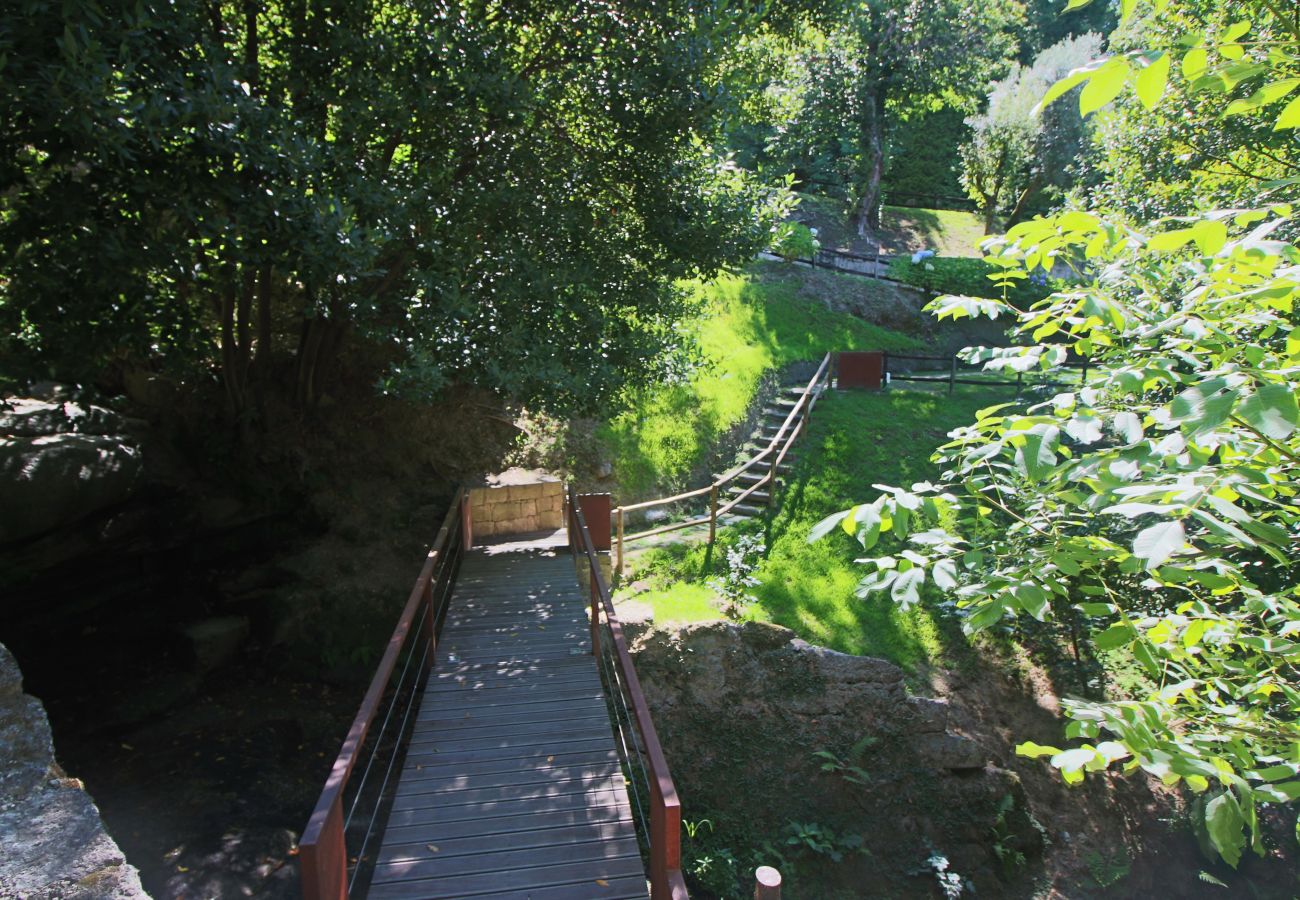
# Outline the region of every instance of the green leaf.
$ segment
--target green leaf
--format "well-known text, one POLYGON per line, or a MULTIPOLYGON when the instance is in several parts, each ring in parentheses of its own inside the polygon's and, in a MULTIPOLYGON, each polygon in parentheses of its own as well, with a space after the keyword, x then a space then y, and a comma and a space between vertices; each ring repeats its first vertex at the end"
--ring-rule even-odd
POLYGON ((1274 127, 1275 131, 1300 127, 1300 96, 1290 102, 1283 110, 1276 121, 1274 127))
POLYGON ((1122 90, 1130 73, 1130 68, 1126 60, 1121 57, 1114 57, 1093 74, 1081 93, 1079 106, 1081 115, 1086 116, 1108 104, 1116 98, 1122 90))
POLYGON ((1013 594, 1023 609, 1038 621, 1045 621, 1046 615, 1049 608, 1049 597, 1046 591, 1037 584, 1030 583, 1018 584, 1014 590, 1013 594))
POLYGON ((1131 643, 1137 636, 1132 627, 1125 623, 1117 623, 1112 625, 1104 631, 1093 634, 1093 641, 1099 650, 1111 650, 1131 643))
POLYGON ((941 590, 947 592, 957 587, 956 564, 952 559, 943 559, 936 562, 933 566, 931 576, 936 586, 941 590))
POLYGON ((810 531, 807 539, 808 543, 812 543, 822 538, 848 517, 852 511, 851 509, 833 514, 825 518, 816 524, 810 531))
POLYGON ((1248 396, 1238 407, 1238 414, 1253 428, 1267 437, 1279 440, 1289 437, 1300 422, 1300 412, 1292 389, 1287 385, 1270 383, 1261 386, 1256 392, 1248 396))
POLYGON ((1186 535, 1182 520, 1173 520, 1152 525, 1138 533, 1133 544, 1133 554, 1144 561, 1147 571, 1155 570, 1186 545, 1186 535))
POLYGON ((1211 256, 1219 252, 1225 244, 1227 239, 1227 227, 1222 221, 1203 220, 1198 222, 1191 228, 1192 237, 1201 253, 1207 256, 1211 256))
POLYGON ((914 567, 898 575, 891 588, 891 598, 904 610, 908 610, 920 601, 919 590, 925 578, 925 570, 919 567, 914 567))
POLYGON ((1052 85, 1044 95, 1035 108, 1035 112, 1039 112, 1068 92, 1090 78, 1096 69, 1095 65, 1074 70, 1052 85))
POLYGON ((1245 841, 1243 831, 1245 820, 1236 797, 1230 792, 1225 791, 1209 801, 1205 808, 1205 827, 1212 845, 1229 865, 1235 868, 1240 860, 1245 841))
POLYGON ((1184 78, 1193 82, 1205 72, 1208 64, 1208 51, 1203 47, 1195 47, 1188 51, 1184 56, 1181 63, 1181 70, 1184 78))
POLYGON ((1237 388, 1229 388, 1227 380, 1220 377, 1211 379, 1187 389, 1174 398, 1169 407, 1171 421, 1185 425, 1195 435, 1211 431, 1226 421, 1236 403, 1238 392, 1237 388))
POLYGON ((1135 83, 1137 96, 1144 107, 1149 111, 1156 106, 1166 90, 1171 63, 1169 54, 1163 53, 1138 73, 1135 83))
POLYGON ((1041 757, 1046 755, 1053 756, 1061 754, 1062 750, 1053 746, 1040 745, 1032 741, 1026 741, 1016 746, 1015 751, 1017 755, 1033 759, 1041 757))
POLYGON ((1150 250, 1158 252, 1176 252, 1193 239, 1192 228, 1174 230, 1151 236, 1147 241, 1147 245, 1150 250))

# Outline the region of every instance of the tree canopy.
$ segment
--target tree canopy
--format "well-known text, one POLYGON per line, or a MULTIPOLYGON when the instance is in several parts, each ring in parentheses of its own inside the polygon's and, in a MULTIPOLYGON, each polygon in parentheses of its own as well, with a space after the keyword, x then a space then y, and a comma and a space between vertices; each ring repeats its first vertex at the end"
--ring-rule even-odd
POLYGON ((747 259, 768 237, 771 192, 714 151, 729 55, 737 36, 760 27, 793 27, 800 3, 732 13, 689 0, 491 3, 397 2, 67 2, 21 0, 0 18, 0 91, 7 125, 0 140, 0 344, 6 377, 95 378, 127 366, 217 367, 234 411, 277 369, 295 379, 300 400, 312 402, 348 334, 380 348, 382 386, 421 397, 460 380, 557 410, 583 408, 630 379, 653 377, 678 360, 683 339, 674 328, 685 302, 672 280, 747 259))

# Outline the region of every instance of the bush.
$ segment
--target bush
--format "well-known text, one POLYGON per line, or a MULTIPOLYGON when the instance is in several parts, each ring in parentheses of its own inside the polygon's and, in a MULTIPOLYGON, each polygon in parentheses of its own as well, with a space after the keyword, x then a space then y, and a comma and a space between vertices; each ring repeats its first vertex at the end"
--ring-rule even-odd
MULTIPOLYGON (((979 258, 932 257, 915 264, 907 257, 897 257, 891 263, 888 271, 889 277, 935 294, 954 294, 995 299, 1003 299, 1003 289, 988 277, 999 270, 979 258)), ((1006 300, 1022 311, 1061 288, 1062 281, 1037 273, 1029 279, 1017 282, 1016 286, 1007 290, 1006 300)))
POLYGON ((795 259, 809 259, 820 247, 813 230, 807 226, 797 222, 783 222, 776 228, 771 246, 771 252, 781 257, 787 262, 791 262, 795 259))

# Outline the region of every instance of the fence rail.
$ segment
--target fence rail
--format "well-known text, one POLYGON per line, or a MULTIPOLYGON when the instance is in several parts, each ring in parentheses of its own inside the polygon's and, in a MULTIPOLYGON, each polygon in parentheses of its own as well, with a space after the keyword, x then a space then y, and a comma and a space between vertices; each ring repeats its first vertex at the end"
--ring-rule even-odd
POLYGON ((827 353, 799 399, 767 446, 748 460, 717 477, 711 484, 701 488, 671 496, 617 507, 613 511, 615 525, 616 571, 620 576, 623 572, 625 544, 661 534, 707 524, 710 529, 710 542, 715 538, 718 518, 730 512, 764 487, 768 487, 768 505, 774 499, 777 470, 798 437, 822 390, 830 381, 833 354, 827 353), (628 513, 679 503, 708 495, 709 499, 709 514, 625 535, 625 518, 628 513), (745 473, 752 473, 765 463, 762 477, 719 506, 720 492, 745 473))
POLYGON ((462 519, 466 497, 464 489, 457 491, 394 630, 298 845, 303 900, 344 900, 366 886, 373 863, 380 830, 391 801, 390 780, 400 769, 400 757, 406 746, 406 736, 435 655, 437 639, 464 550, 462 519), (377 731, 371 728, 383 716, 377 731))
POLYGON ((630 794, 641 822, 641 834, 648 852, 652 900, 687 900, 687 890, 681 870, 680 838, 681 824, 681 804, 643 694, 579 498, 572 485, 568 490, 568 531, 570 546, 576 560, 585 558, 590 583, 592 652, 600 662, 613 717, 618 727, 620 750, 629 779, 630 794), (601 613, 610 640, 602 640, 601 613), (648 822, 642 802, 642 791, 649 809, 648 822), (634 779, 639 771, 641 780, 634 779))
MULTIPOLYGON (((1001 380, 989 378, 962 378, 959 374, 963 365, 967 371, 976 368, 985 372, 978 364, 966 363, 957 356, 924 356, 885 352, 883 356, 883 371, 886 382, 903 381, 923 383, 947 383, 951 395, 957 384, 984 386, 996 386, 1015 387, 1019 393, 1027 385, 1058 385, 1062 382, 1026 380, 1023 373, 1017 371, 1015 380, 1001 380), (941 363, 947 370, 946 374, 920 374, 890 370, 890 360, 941 363)), ((1086 384, 1091 361, 1085 358, 1077 362, 1067 361, 1061 364, 1061 368, 1076 368, 1081 370, 1080 382, 1086 384)))

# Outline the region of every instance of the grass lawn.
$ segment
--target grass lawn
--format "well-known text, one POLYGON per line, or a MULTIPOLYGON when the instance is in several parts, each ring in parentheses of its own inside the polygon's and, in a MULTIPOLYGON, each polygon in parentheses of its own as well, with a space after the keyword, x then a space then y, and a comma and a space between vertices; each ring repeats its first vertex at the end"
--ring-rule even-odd
POLYGON ((883 253, 896 255, 909 254, 922 249, 931 249, 941 256, 978 257, 982 255, 979 244, 985 239, 982 220, 977 214, 963 211, 922 209, 886 206, 883 212, 881 226, 881 248, 883 253))
POLYGON ((733 424, 743 420, 765 374, 798 360, 819 360, 828 351, 846 349, 908 349, 917 343, 903 334, 874 326, 848 314, 833 312, 817 300, 799 295, 800 282, 779 264, 756 264, 743 273, 725 275, 712 282, 691 285, 701 306, 697 319, 686 326, 697 338, 705 362, 687 381, 631 393, 627 410, 598 430, 598 438, 610 449, 621 488, 620 501, 672 491, 684 486, 692 471, 705 462, 720 438, 733 424))
MULTIPOLYGON (((971 212, 886 206, 882 214, 880 237, 881 252, 893 255, 909 254, 922 249, 930 249, 942 256, 978 257, 982 255, 979 245, 985 237, 981 216, 971 212)), ((859 237, 853 223, 852 211, 838 199, 802 192, 795 218, 809 222, 818 230, 818 239, 824 248, 845 250, 861 253, 873 253, 876 241, 859 237)))
MULTIPOLYGON (((852 561, 861 552, 858 544, 838 530, 812 545, 806 541, 810 529, 826 515, 875 497, 874 483, 906 485, 937 475, 929 456, 953 427, 973 421, 977 409, 1008 399, 1003 393, 973 387, 959 390, 954 397, 905 390, 827 395, 815 410, 807 437, 800 444, 800 462, 784 490, 772 521, 754 521, 723 530, 712 554, 703 544, 668 546, 646 553, 634 577, 649 580, 654 589, 636 598, 653 606, 656 621, 696 621, 719 617, 705 582, 719 572, 726 544, 745 531, 762 532, 769 552, 756 573, 763 583, 752 591, 758 599, 749 615, 789 627, 807 640, 845 652, 884 657, 911 671, 928 661, 951 660, 964 642, 955 623, 941 620, 922 604, 903 614, 887 598, 858 599, 853 592, 864 571, 852 561)), ((883 539, 878 552, 891 552, 883 539)))

